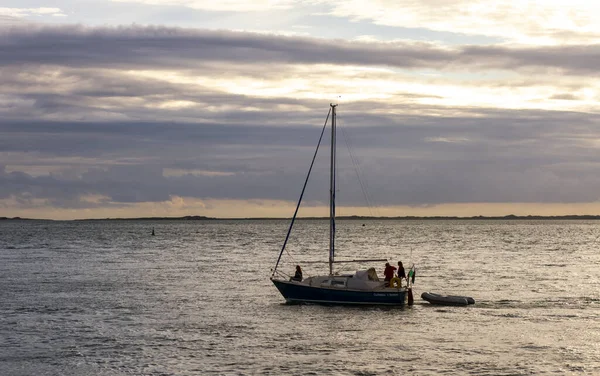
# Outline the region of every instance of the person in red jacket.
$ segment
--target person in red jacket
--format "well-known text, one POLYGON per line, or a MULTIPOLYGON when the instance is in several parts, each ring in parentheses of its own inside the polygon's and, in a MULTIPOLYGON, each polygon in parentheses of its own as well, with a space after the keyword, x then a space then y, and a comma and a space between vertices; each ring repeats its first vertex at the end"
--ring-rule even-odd
POLYGON ((384 274, 385 278, 384 281, 385 281, 385 285, 388 286, 390 281, 394 276, 394 272, 396 269, 396 267, 392 266, 388 263, 386 263, 385 266, 384 274))

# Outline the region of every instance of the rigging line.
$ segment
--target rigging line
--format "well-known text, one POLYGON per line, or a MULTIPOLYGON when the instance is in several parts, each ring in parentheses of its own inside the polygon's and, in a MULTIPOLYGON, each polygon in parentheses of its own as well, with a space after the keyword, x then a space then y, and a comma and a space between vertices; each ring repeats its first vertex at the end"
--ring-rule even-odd
POLYGON ((371 216, 373 216, 373 208, 372 201, 369 197, 367 190, 366 183, 363 183, 363 179, 361 179, 361 175, 360 166, 357 159, 352 151, 352 147, 351 142, 343 126, 342 128, 342 132, 350 157, 352 163, 360 185, 363 196, 367 204, 368 209, 371 216))
MULTIPOLYGON (((354 154, 353 152, 354 161, 359 179, 362 185, 363 191, 364 189, 364 194, 368 203, 369 207, 369 211, 373 216, 372 211, 375 211, 375 216, 380 216, 379 209, 377 204, 374 200, 371 193, 368 185, 368 181, 364 178, 365 174, 364 175, 363 169, 357 158, 354 154)), ((354 149, 354 146, 352 145, 351 138, 349 138, 350 146, 351 149, 354 149)))
POLYGON ((347 133, 342 127, 342 130, 348 151, 358 180, 360 185, 363 196, 367 204, 368 209, 371 216, 374 216, 372 211, 373 207, 371 200, 367 191, 366 184, 361 177, 362 173, 357 159, 353 151, 353 147, 350 139, 347 133))
POLYGON ((299 199, 293 216, 284 242, 278 258, 274 269, 271 277, 273 278, 278 266, 282 255, 284 251, 290 236, 292 228, 296 218, 303 196, 314 164, 324 132, 326 128, 328 120, 332 110, 330 108, 325 121, 313 158, 309 168, 308 173, 303 186, 300 197, 299 199))
MULTIPOLYGON (((369 188, 368 182, 369 181, 363 178, 360 178, 360 176, 364 177, 364 173, 361 165, 358 161, 358 158, 354 157, 354 151, 353 154, 356 166, 357 172, 359 174, 359 178, 364 187, 364 194, 367 198, 366 199, 368 202, 370 213, 373 209, 376 216, 380 217, 381 215, 379 211, 379 207, 373 198, 369 188)), ((350 136, 348 140, 350 143, 350 149, 354 149, 354 146, 352 144, 350 136)))
POLYGON ((294 264, 298 265, 298 264, 292 255, 286 247, 285 251, 286 253, 290 258, 292 262, 292 264, 294 264))

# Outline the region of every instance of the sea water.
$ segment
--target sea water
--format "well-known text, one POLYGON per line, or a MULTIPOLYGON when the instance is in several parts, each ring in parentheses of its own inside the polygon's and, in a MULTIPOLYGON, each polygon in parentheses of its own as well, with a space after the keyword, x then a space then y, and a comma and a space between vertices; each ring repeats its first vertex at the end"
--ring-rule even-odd
MULTIPOLYGON (((394 264, 401 260, 406 268, 416 265, 415 306, 400 308, 287 305, 269 279, 289 225, 285 220, 194 221, 4 221, 0 222, 0 375, 436 375, 440 374, 527 375, 600 374, 600 221, 455 220, 339 220, 336 259, 387 258, 394 264), (472 296, 477 304, 467 307, 438 307, 419 299, 423 291, 472 296)), ((328 222, 320 220, 299 220, 278 270, 291 275, 296 264, 302 265, 305 276, 327 272, 327 260, 328 222)), ((381 276, 384 263, 367 264, 337 264, 341 273, 374 265, 381 276)))

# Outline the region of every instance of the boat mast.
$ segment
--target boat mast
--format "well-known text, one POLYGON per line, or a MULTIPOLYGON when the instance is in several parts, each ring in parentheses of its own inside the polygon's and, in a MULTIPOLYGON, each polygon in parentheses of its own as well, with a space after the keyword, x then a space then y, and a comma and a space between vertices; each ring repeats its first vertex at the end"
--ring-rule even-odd
POLYGON ((329 257, 329 274, 333 276, 333 266, 335 255, 335 193, 336 183, 335 179, 336 157, 336 110, 337 104, 330 104, 331 108, 331 149, 330 172, 330 234, 329 257))

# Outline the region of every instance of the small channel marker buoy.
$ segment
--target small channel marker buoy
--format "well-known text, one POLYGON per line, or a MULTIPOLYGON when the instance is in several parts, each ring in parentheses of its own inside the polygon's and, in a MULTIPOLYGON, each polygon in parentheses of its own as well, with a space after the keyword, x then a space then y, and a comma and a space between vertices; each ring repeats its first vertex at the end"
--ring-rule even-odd
POLYGON ((155 231, 153 227, 152 230, 151 235, 154 236, 155 236, 155 231))

